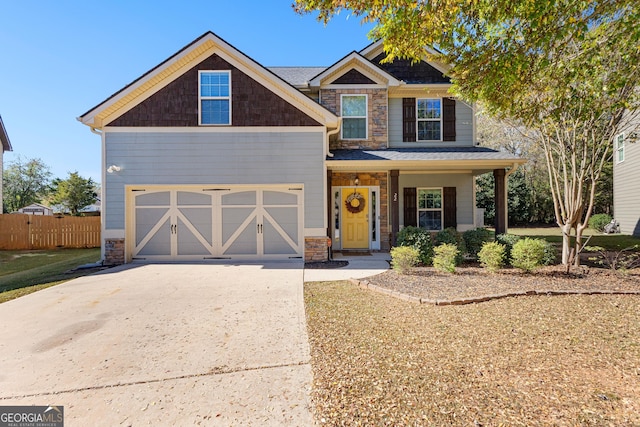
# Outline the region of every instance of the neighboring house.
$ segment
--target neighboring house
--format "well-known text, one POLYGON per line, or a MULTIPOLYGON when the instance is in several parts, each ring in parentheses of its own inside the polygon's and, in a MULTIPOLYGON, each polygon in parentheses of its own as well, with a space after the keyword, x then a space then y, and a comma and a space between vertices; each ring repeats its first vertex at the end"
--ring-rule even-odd
MULTIPOLYGON (((7 133, 1 115, 0 118, 0 145, 3 147, 0 151, 0 204, 3 199, 3 178, 2 180, 3 172, 3 159, 5 151, 12 151, 12 147, 7 133)), ((0 215, 3 211, 0 207, 0 215)))
POLYGON ((52 216, 54 213, 52 208, 38 203, 34 203, 19 209, 18 213, 33 215, 37 215, 52 216))
POLYGON ((613 184, 614 206, 614 214, 615 220, 619 223, 621 233, 640 236, 640 144, 637 135, 633 132, 625 132, 614 137, 613 184))
POLYGON ((329 237, 335 250, 388 250, 401 227, 415 224, 435 231, 450 226, 462 231, 476 227, 474 176, 492 171, 497 178, 496 191, 498 230, 506 230, 505 171, 525 161, 509 154, 476 146, 474 107, 450 97, 445 64, 402 61, 380 63, 385 55, 380 41, 358 52, 352 52, 329 67, 264 67, 209 31, 165 61, 77 119, 102 135, 103 168, 102 203, 104 262, 111 263, 129 262, 134 259, 171 260, 302 257, 306 260, 325 260, 329 237))

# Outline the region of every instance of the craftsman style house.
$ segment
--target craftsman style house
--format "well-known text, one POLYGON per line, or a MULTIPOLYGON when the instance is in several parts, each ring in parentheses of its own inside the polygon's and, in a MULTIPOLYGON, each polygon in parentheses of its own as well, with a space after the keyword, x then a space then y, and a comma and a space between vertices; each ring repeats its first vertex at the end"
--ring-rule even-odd
POLYGON ((408 61, 381 62, 385 55, 380 41, 358 52, 352 52, 327 68, 282 67, 265 68, 209 31, 120 91, 78 118, 101 136, 103 157, 103 254, 105 263, 120 263, 138 259, 156 260, 255 259, 302 257, 306 260, 327 260, 329 242, 335 250, 389 250, 400 227, 412 225, 434 230, 453 226, 462 231, 476 227, 474 176, 492 171, 496 177, 497 229, 505 230, 505 172, 525 161, 504 153, 476 146, 474 107, 449 96, 446 64, 422 62, 413 65, 408 61))

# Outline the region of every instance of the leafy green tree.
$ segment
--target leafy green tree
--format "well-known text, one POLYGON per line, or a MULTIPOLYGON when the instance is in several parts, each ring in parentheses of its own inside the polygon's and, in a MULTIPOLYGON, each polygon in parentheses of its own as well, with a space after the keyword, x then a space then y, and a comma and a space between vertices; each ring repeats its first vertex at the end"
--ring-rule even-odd
POLYGON ((94 203, 97 199, 96 185, 91 178, 83 178, 77 172, 70 172, 68 178, 63 180, 59 178, 54 179, 52 183, 52 190, 50 200, 51 204, 57 204, 61 205, 73 215, 78 216, 80 210, 85 207, 94 203))
POLYGON ((299 13, 318 12, 318 19, 326 21, 345 8, 367 21, 376 23, 370 37, 383 40, 388 61, 397 57, 419 59, 423 57, 453 65, 448 72, 453 84, 452 91, 470 101, 481 101, 492 115, 514 119, 531 131, 526 136, 543 148, 556 221, 563 234, 562 263, 578 262, 582 236, 594 207, 596 188, 604 166, 611 156, 613 136, 623 131, 633 131, 634 115, 625 112, 640 111, 639 93, 640 81, 640 3, 636 0, 553 1, 517 0, 468 1, 464 0, 379 2, 368 0, 297 0, 294 7, 299 13), (427 45, 438 49, 425 49, 427 45))
POLYGON ((48 192, 51 175, 49 167, 39 158, 26 160, 19 156, 13 162, 9 163, 3 172, 3 212, 7 213, 14 212, 21 208, 29 205, 33 203, 39 203, 45 198, 48 192))

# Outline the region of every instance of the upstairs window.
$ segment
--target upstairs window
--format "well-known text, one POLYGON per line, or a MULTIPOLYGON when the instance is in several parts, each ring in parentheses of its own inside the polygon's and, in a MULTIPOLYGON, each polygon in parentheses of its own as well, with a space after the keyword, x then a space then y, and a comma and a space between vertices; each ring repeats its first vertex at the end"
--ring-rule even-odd
POLYGON ((624 134, 617 134, 614 139, 615 143, 616 161, 618 163, 620 163, 624 161, 625 153, 625 149, 624 134))
POLYGON ((442 141, 442 106, 441 99, 417 99, 417 141, 442 141))
POLYGON ((341 95, 342 127, 342 139, 367 139, 367 95, 341 95))
POLYGON ((201 125, 227 125, 231 124, 231 71, 199 71, 199 116, 201 125))

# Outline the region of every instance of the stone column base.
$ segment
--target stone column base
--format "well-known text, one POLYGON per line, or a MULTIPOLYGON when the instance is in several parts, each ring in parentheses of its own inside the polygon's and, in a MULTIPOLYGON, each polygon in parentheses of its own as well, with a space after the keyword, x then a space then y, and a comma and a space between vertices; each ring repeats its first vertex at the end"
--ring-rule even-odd
POLYGON ((115 238, 113 239, 105 239, 105 250, 104 265, 108 265, 111 266, 124 264, 125 260, 124 238, 115 238))
POLYGON ((328 261, 328 248, 329 238, 325 236, 320 237, 305 237, 305 243, 304 258, 305 262, 316 261, 328 261))

